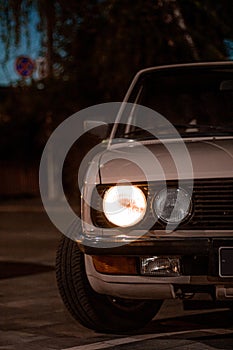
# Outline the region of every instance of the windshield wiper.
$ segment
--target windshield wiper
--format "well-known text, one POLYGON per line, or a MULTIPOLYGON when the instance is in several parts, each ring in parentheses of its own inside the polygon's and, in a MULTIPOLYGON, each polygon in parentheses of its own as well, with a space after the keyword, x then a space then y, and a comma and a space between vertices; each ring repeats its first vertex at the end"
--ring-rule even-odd
POLYGON ((139 139, 148 139, 155 138, 177 137, 179 134, 183 136, 194 135, 200 134, 201 135, 209 135, 213 136, 217 134, 226 135, 233 135, 233 128, 228 128, 220 126, 209 125, 195 124, 173 124, 174 128, 177 129, 177 132, 171 128, 170 130, 168 125, 162 126, 154 127, 150 129, 142 129, 138 128, 130 131, 121 135, 124 137, 135 136, 139 139))
POLYGON ((147 129, 142 129, 138 128, 134 130, 132 130, 123 134, 124 137, 129 136, 140 135, 140 133, 145 134, 145 135, 151 133, 149 132, 155 130, 155 128, 147 129))
POLYGON ((223 126, 211 125, 198 124, 194 123, 196 124, 176 124, 175 123, 174 128, 175 126, 180 133, 181 128, 182 130, 185 134, 192 133, 202 133, 206 132, 209 133, 209 132, 213 133, 215 132, 231 134, 233 133, 233 128, 227 128, 223 126))

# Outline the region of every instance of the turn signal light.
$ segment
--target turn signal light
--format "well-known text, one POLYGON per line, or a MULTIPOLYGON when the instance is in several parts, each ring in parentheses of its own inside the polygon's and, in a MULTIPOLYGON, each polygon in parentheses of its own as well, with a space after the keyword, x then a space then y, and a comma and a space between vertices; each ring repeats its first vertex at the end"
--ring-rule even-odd
POLYGON ((137 273, 136 262, 136 258, 132 257, 110 256, 92 256, 93 261, 95 269, 100 273, 107 274, 128 275, 136 275, 137 273))

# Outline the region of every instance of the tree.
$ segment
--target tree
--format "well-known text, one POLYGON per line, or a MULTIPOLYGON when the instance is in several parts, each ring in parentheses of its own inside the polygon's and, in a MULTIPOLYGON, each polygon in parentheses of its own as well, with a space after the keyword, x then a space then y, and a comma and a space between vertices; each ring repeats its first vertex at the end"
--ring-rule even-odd
POLYGON ((11 42, 9 38, 14 38, 15 42, 19 42, 21 34, 24 30, 25 36, 29 29, 26 25, 30 11, 37 11, 40 18, 40 31, 45 34, 42 49, 47 58, 49 70, 49 77, 68 82, 75 88, 79 90, 78 98, 83 105, 122 97, 122 93, 134 73, 139 69, 147 66, 168 63, 226 59, 227 54, 224 39, 233 39, 233 26, 232 21, 233 9, 231 0, 224 0, 220 2, 216 0, 135 0, 133 6, 131 0, 95 0, 81 1, 71 0, 67 1, 61 0, 48 1, 44 0, 0 0, 1 20, 0 32, 8 50, 11 42))
MULTIPOLYGON (((41 121, 41 114, 50 113, 53 117, 53 127, 77 110, 93 104, 109 101, 116 101, 122 99, 130 80, 139 69, 155 65, 203 60, 220 60, 228 58, 224 39, 233 40, 233 12, 232 1, 228 0, 151 0, 137 0, 132 4, 132 0, 56 0, 52 1, 40 0, 0 0, 0 35, 7 54, 10 47, 20 42, 22 35, 27 36, 29 32, 28 21, 31 12, 36 13, 40 19, 38 30, 42 33, 43 41, 41 45, 41 51, 47 58, 49 75, 42 81, 44 88, 40 95, 40 113, 32 111, 35 105, 33 99, 29 99, 30 109, 22 97, 21 106, 21 114, 28 117, 28 121, 38 119, 38 125, 41 121), (28 114, 29 109, 32 117, 28 114)), ((31 89, 37 89, 37 82, 32 81, 31 89)), ((34 95, 28 87, 27 94, 34 95)), ((21 119, 17 119, 17 123, 21 123, 21 119)))

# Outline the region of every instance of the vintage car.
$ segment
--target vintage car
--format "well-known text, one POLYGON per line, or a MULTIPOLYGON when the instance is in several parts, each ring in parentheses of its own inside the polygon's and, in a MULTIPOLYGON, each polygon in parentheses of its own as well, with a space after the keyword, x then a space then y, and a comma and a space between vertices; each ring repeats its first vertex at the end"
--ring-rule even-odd
POLYGON ((127 332, 142 327, 155 316, 164 300, 178 298, 184 300, 205 300, 232 308, 233 296, 233 62, 212 62, 155 67, 142 70, 134 78, 120 108, 108 139, 103 142, 102 150, 95 155, 87 170, 82 190, 81 224, 75 227, 77 238, 63 237, 57 252, 56 274, 60 293, 66 306, 75 319, 85 326, 98 331, 111 332, 127 332))

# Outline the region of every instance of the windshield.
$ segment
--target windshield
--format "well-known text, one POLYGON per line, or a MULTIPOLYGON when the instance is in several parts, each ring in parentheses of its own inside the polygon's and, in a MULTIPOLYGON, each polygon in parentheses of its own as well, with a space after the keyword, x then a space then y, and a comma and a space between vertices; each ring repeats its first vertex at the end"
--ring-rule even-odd
MULTIPOLYGON (((225 69, 205 69, 196 69, 169 71, 164 72, 160 71, 152 71, 144 73, 139 79, 132 91, 128 102, 135 103, 148 107, 152 109, 160 114, 173 124, 182 137, 221 136, 229 136, 233 135, 233 70, 229 68, 225 69)), ((153 131, 156 127, 156 134, 168 138, 174 136, 165 126, 153 122, 150 113, 144 113, 143 117, 135 107, 130 116, 131 124, 138 124, 138 120, 143 118, 143 123, 146 129, 153 131)), ((140 128, 133 126, 128 126, 119 128, 118 137, 122 137, 140 139, 154 137, 149 133, 144 131, 140 128)), ((125 119, 123 122, 130 122, 125 119)))

